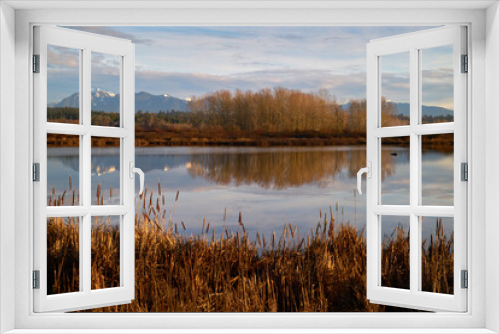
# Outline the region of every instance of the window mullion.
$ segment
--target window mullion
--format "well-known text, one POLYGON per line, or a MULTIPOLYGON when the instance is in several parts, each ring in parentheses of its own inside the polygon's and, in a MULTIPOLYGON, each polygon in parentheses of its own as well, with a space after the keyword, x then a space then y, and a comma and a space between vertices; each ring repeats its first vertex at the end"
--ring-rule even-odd
MULTIPOLYGON (((81 277, 83 281, 83 291, 90 293, 91 289, 91 216, 89 211, 83 218, 82 232, 80 246, 82 256, 81 267, 81 277)), ((82 108, 82 123, 86 129, 90 130, 91 120, 91 52, 88 47, 83 50, 82 82, 81 94, 82 108)), ((82 137, 81 159, 82 163, 81 184, 83 205, 90 209, 91 203, 91 134, 89 130, 82 137)))
MULTIPOLYGON (((410 207, 413 208, 417 206, 419 202, 419 188, 420 170, 418 161, 420 161, 419 142, 419 136, 414 132, 414 128, 418 125, 420 88, 419 87, 419 60, 418 49, 412 47, 410 50, 410 126, 412 130, 410 134, 410 207)), ((410 291, 414 293, 418 292, 419 284, 419 280, 421 268, 420 267, 419 226, 418 218, 411 209, 410 218, 410 291)))

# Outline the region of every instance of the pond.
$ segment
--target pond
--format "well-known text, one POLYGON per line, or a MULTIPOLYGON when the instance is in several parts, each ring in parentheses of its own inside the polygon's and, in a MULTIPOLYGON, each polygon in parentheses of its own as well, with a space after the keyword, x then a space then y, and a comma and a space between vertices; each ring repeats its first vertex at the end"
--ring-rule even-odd
MULTIPOLYGON (((256 232, 270 236, 275 231, 278 238, 281 234, 285 224, 292 224, 302 236, 307 235, 318 222, 333 218, 337 224, 352 224, 362 231, 366 222, 366 195, 356 194, 356 172, 366 165, 366 151, 364 146, 336 146, 332 147, 278 147, 266 148, 244 147, 168 147, 136 148, 136 166, 145 171, 145 184, 148 194, 161 192, 163 198, 158 203, 168 220, 172 220, 183 233, 195 235, 201 233, 204 221, 219 236, 225 228, 235 231, 244 226, 251 239, 255 238, 256 232)), ((439 205, 453 205, 453 154, 428 150, 422 154, 422 198, 424 204, 439 205)), ((382 149, 382 204, 409 204, 409 147, 384 145, 382 149)), ((119 182, 120 178, 119 148, 92 148, 92 204, 97 204, 98 191, 101 204, 118 204, 120 200, 119 182)), ((48 148, 48 201, 58 198, 66 191, 66 203, 74 190, 78 198, 80 161, 77 148, 65 147, 61 148, 48 148)), ((389 236, 399 223, 408 231, 409 217, 383 217, 382 233, 389 236)), ((437 216, 424 219, 423 236, 435 233, 437 216)), ((453 219, 443 219, 445 234, 453 233, 453 219)), ((138 200, 138 183, 136 179, 136 203, 138 200)), ((363 189, 367 185, 363 179, 363 189)))

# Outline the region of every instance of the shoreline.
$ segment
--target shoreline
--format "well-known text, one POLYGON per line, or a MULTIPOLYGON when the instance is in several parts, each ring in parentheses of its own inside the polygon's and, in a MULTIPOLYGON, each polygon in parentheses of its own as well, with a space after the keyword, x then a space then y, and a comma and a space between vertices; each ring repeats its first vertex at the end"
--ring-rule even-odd
MULTIPOLYGON (((298 133, 294 134, 286 133, 274 133, 265 135, 252 133, 223 133, 187 133, 135 131, 135 147, 173 147, 177 146, 196 147, 227 147, 231 146, 238 147, 316 147, 339 146, 366 146, 366 135, 361 133, 345 134, 324 134, 298 133)), ((425 150, 431 150, 449 153, 453 152, 453 138, 440 135, 433 136, 422 136, 422 142, 425 146, 425 150)), ((47 147, 78 147, 80 143, 79 136, 48 134, 47 139, 47 147)), ((118 147, 120 143, 119 138, 92 137, 92 147, 118 147)), ((406 138, 395 137, 393 138, 384 138, 384 145, 391 145, 409 147, 409 142, 406 138)))
POLYGON ((259 147, 282 146, 292 146, 296 147, 303 146, 328 146, 361 145, 366 145, 366 136, 356 135, 348 135, 344 136, 334 135, 312 136, 305 137, 300 135, 278 134, 262 136, 258 136, 250 134, 228 135, 209 135, 199 134, 176 136, 171 133, 136 132, 135 142, 137 147, 160 146, 242 146, 259 147))

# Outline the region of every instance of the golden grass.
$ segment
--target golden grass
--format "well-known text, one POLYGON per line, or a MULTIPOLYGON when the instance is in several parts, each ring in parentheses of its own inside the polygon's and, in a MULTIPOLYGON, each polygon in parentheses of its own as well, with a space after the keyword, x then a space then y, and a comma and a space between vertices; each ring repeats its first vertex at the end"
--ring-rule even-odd
MULTIPOLYGON (((226 229, 218 236, 205 220, 198 235, 188 235, 183 222, 176 224, 172 213, 167 217, 164 198, 159 187, 158 192, 148 192, 139 200, 135 221, 136 298, 130 304, 91 310, 97 312, 326 312, 393 311, 397 309, 371 304, 366 298, 366 239, 363 232, 348 224, 334 222, 332 208, 328 213, 321 213, 321 219, 307 236, 301 236, 296 227, 286 224, 278 237, 274 232, 271 238, 256 233, 255 241, 250 240, 240 214, 238 230, 226 229)), ((70 218, 50 218, 48 227, 49 290, 58 293, 78 290, 78 224, 70 218)), ((447 237, 443 231, 442 224, 438 219, 436 236, 422 244, 423 288, 427 291, 453 293, 453 237, 447 237)), ((92 230, 92 288, 115 286, 119 280, 119 231, 107 220, 92 230)), ((382 244, 382 277, 385 286, 403 286, 409 279, 409 233, 397 227, 392 237, 386 237, 382 244)))

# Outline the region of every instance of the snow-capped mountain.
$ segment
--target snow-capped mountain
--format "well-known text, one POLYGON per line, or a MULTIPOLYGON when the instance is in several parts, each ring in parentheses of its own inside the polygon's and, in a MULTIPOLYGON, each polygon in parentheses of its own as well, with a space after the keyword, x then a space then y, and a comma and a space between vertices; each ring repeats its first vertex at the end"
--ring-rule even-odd
MULTIPOLYGON (((145 92, 140 92, 135 94, 135 112, 139 111, 156 113, 160 111, 172 111, 172 110, 184 112, 188 111, 188 101, 171 96, 167 94, 155 95, 145 92)), ((92 111, 118 112, 119 108, 120 95, 97 88, 92 90, 92 111)), ((72 107, 77 108, 79 101, 79 93, 75 93, 56 103, 49 104, 49 107, 72 107)))
POLYGON ((167 94, 157 95, 153 95, 149 93, 145 92, 140 92, 135 94, 136 111, 140 110, 145 111, 153 112, 164 111, 169 111, 173 110, 178 111, 188 111, 188 101, 183 99, 176 98, 167 94))

